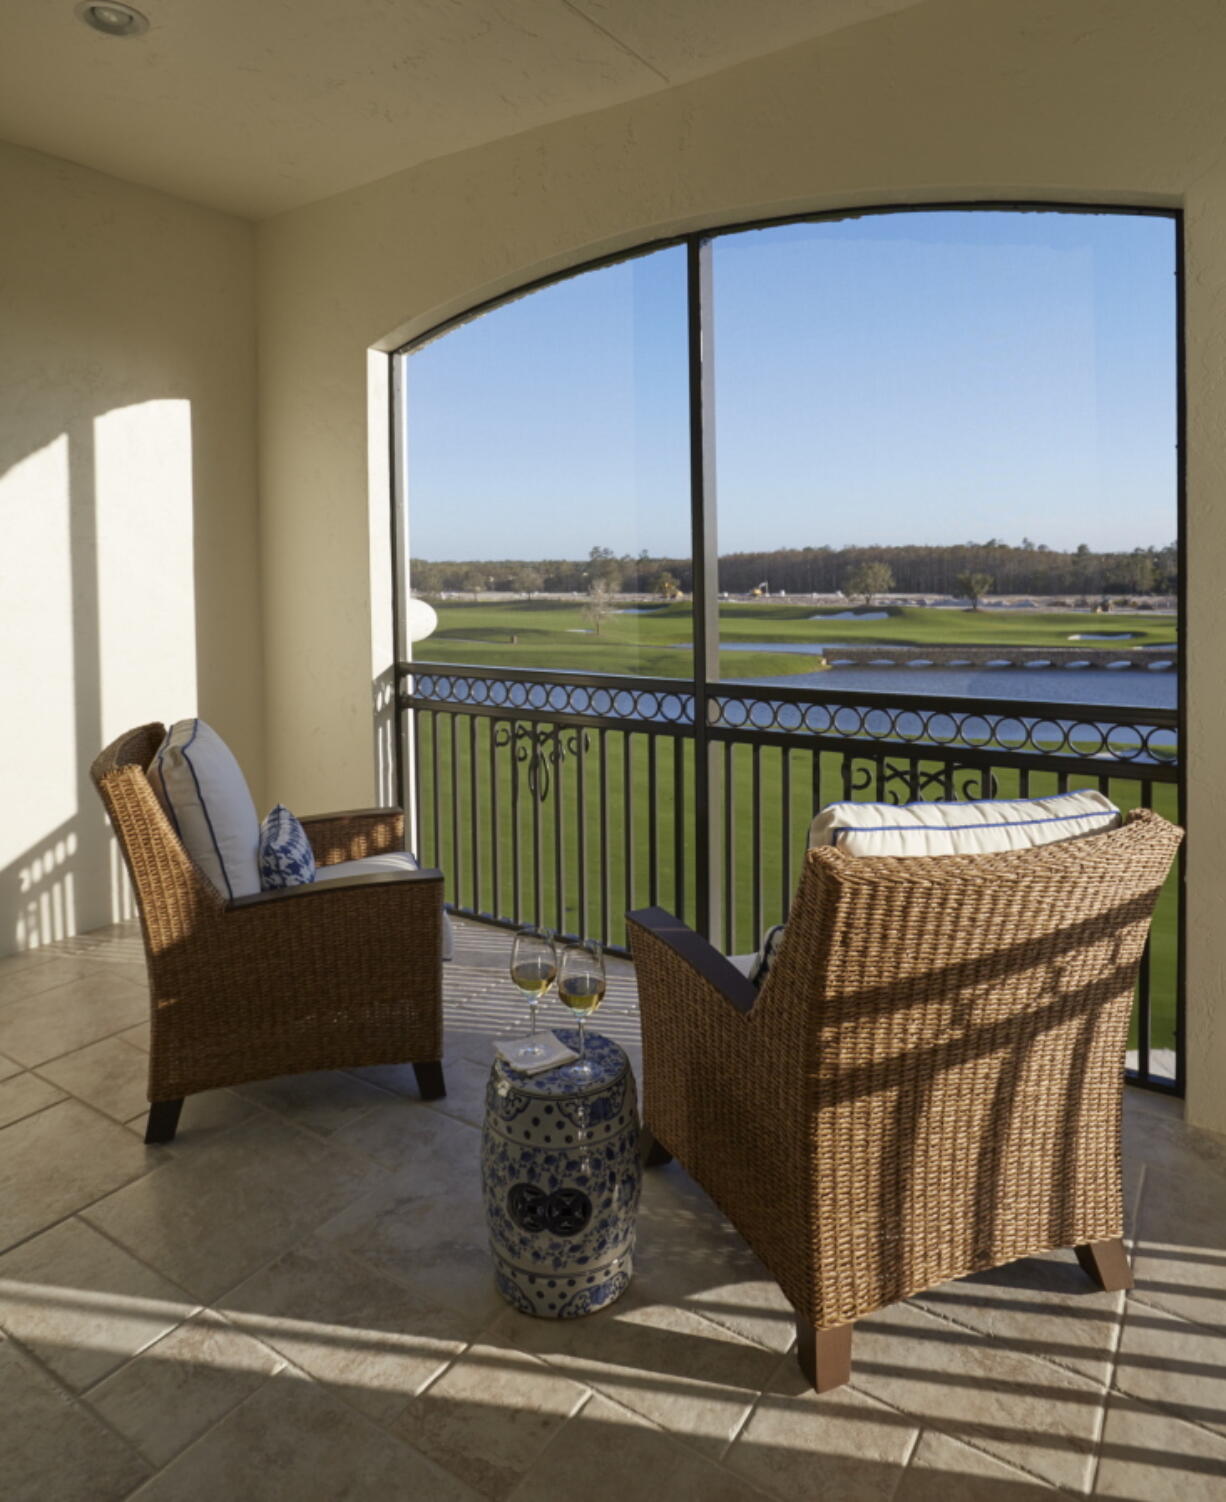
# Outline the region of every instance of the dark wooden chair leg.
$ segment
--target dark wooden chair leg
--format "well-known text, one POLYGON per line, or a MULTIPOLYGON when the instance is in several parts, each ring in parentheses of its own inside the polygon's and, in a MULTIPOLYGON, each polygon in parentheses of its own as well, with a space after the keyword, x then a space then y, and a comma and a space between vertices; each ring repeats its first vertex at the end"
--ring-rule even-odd
POLYGON ((171 1142, 175 1136, 183 1103, 183 1098, 150 1103, 145 1138, 145 1144, 161 1144, 171 1142))
POLYGON ((1085 1272, 1105 1291, 1131 1290, 1134 1286, 1131 1270, 1122 1240, 1112 1239, 1076 1246, 1075 1251, 1078 1261, 1085 1272))
POLYGON ((421 1098, 425 1102, 445 1097, 446 1090, 442 1063, 438 1060, 419 1063, 413 1063, 413 1068, 421 1098))
POLYGON ((799 1316, 796 1323, 798 1343, 797 1357, 802 1371, 817 1393, 827 1392, 848 1382, 851 1374, 852 1323, 817 1331, 799 1316))
POLYGON ((641 1161, 644 1167, 656 1167, 663 1166, 672 1161, 673 1156, 656 1138, 650 1129, 644 1123, 640 1130, 639 1149, 641 1161))

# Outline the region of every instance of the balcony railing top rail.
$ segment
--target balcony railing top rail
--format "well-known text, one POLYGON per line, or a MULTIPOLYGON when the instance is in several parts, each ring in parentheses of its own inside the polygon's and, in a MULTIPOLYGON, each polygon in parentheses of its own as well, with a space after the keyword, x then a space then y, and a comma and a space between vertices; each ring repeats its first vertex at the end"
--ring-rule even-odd
MULTIPOLYGON (((966 765, 1010 763, 1017 757, 1035 769, 1105 771, 1105 764, 1126 764, 1139 779, 1176 782, 1179 762, 1177 710, 1058 701, 934 695, 862 690, 725 681, 707 685, 705 736, 711 740, 814 747, 860 741, 900 755, 922 748, 954 750, 966 765)), ((563 719, 597 728, 691 735, 696 727, 696 698, 689 680, 408 662, 397 665, 402 709, 463 708, 466 712, 554 722, 563 719)))

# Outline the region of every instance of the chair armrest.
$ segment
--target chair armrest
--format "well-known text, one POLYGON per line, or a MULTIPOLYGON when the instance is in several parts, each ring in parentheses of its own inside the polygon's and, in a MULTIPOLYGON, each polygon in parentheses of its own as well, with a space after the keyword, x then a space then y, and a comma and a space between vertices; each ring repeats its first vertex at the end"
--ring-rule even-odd
POLYGON ((747 1013, 753 1009, 757 996, 756 989, 746 976, 708 941, 678 918, 658 906, 627 912, 627 923, 649 934, 665 946, 719 994, 736 1012, 747 1013))
POLYGON ((285 888, 272 889, 249 895, 231 899, 225 905, 225 912, 239 911, 338 892, 348 892, 357 889, 400 886, 416 883, 443 882, 444 873, 435 867, 411 870, 383 872, 359 875, 319 882, 309 882, 285 888))
POLYGON ((389 807, 335 812, 305 817, 301 821, 318 865, 329 865, 404 849, 404 811, 397 807, 389 807))

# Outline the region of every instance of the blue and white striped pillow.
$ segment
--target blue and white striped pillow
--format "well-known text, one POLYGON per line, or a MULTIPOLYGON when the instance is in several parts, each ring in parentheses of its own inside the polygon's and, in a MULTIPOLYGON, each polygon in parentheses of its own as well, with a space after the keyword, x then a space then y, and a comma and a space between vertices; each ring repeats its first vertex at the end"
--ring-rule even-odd
POLYGON ((287 807, 278 803, 261 823, 259 846, 259 867, 261 886, 264 890, 281 889, 314 882, 316 875, 316 863, 310 843, 301 823, 287 807))

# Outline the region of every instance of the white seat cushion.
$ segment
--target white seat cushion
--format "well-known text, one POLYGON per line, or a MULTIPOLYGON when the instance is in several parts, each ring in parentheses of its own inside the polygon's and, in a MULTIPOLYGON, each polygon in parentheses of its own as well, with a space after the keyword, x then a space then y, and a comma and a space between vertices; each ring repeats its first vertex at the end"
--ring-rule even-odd
POLYGON ((834 845, 849 855, 906 857, 988 853, 1026 848, 1103 832, 1120 824, 1120 812, 1104 794, 1093 789, 1036 799, 965 802, 920 802, 904 805, 847 802, 830 805, 818 814, 810 827, 809 846, 834 845))
POLYGON ((186 719, 170 727, 149 768, 148 777, 190 857, 220 892, 230 898, 251 895, 261 891, 258 857, 260 822, 241 768, 222 738, 200 719, 186 719))
MULTIPOLYGON (((420 869, 420 864, 412 853, 401 851, 393 851, 366 857, 361 859, 320 866, 315 868, 315 882, 319 883, 346 877, 372 875, 420 869)), ((442 926, 443 961, 452 960, 454 951, 454 934, 448 915, 444 912, 442 926)))

